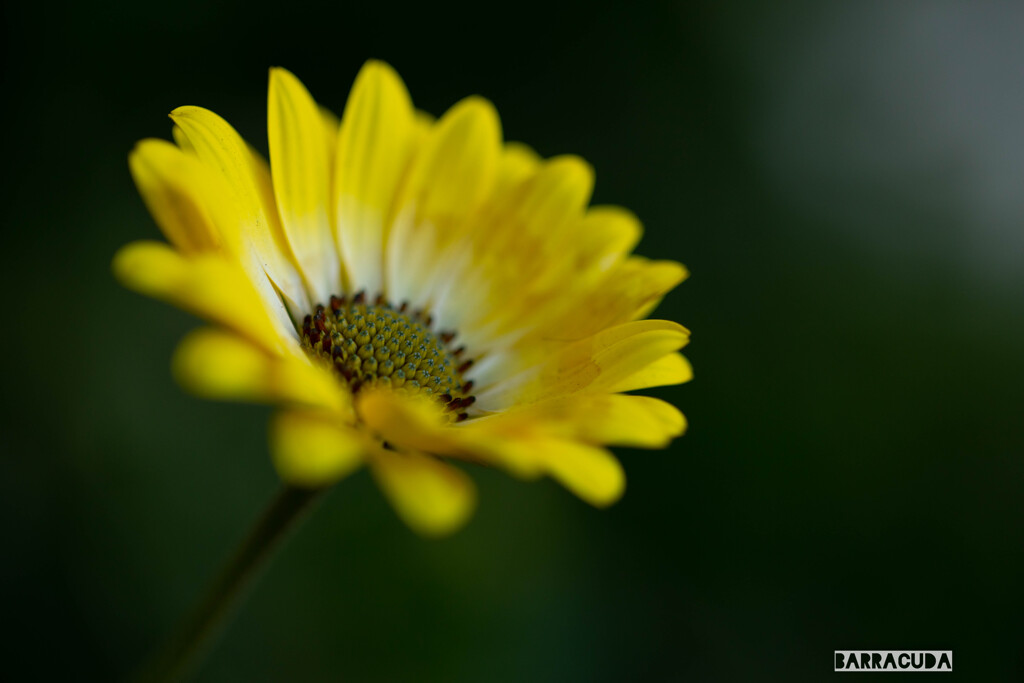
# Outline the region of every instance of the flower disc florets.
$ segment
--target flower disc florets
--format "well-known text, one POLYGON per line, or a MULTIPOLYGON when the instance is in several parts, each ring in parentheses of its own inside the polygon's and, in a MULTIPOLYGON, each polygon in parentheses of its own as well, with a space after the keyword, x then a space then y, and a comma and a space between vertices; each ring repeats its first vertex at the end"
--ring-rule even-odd
POLYGON ((354 393, 365 387, 389 388, 408 393, 434 396, 444 403, 458 420, 468 416, 463 410, 476 400, 468 394, 473 385, 462 378, 474 361, 463 358, 464 347, 451 348, 456 333, 432 331, 432 318, 420 311, 408 311, 405 304, 396 308, 379 297, 369 304, 361 292, 350 299, 332 295, 328 306, 317 305, 313 313, 305 316, 302 327, 302 344, 309 354, 329 363, 354 393))

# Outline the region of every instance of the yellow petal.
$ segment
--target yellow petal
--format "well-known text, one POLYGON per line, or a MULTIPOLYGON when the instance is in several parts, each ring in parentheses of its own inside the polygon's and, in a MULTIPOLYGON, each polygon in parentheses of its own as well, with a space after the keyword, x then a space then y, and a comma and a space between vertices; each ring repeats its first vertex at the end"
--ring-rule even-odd
POLYGON ((498 465, 506 468, 522 478, 535 478, 544 472, 533 459, 509 455, 504 445, 544 434, 535 428, 541 423, 532 416, 518 415, 511 420, 505 415, 453 425, 436 401, 418 396, 403 396, 387 391, 359 392, 356 409, 360 419, 379 438, 404 450, 421 451, 498 465))
POLYGON ((552 441, 534 444, 544 460, 551 475, 575 494, 593 506, 604 507, 617 501, 625 490, 625 474, 619 461, 607 450, 567 441, 552 441))
POLYGON ((235 334, 217 329, 201 329, 188 334, 175 352, 172 366, 176 379, 188 390, 205 398, 268 403, 288 403, 326 408, 350 419, 352 415, 349 395, 338 383, 328 369, 312 364, 306 357, 292 354, 271 354, 235 334))
POLYGON ((360 434, 327 416, 305 411, 290 411, 277 414, 270 424, 270 448, 273 461, 281 479, 292 485, 313 488, 317 488, 333 484, 350 473, 363 463, 366 453, 366 446, 360 434))
POLYGON ((201 329, 186 336, 177 348, 172 363, 173 372, 180 383, 194 393, 209 398, 256 401, 269 401, 274 399, 270 394, 272 356, 233 334, 214 329, 201 329))
POLYGON ((330 110, 323 106, 319 106, 320 115, 323 132, 323 141, 326 146, 329 169, 327 186, 328 190, 327 212, 329 223, 331 227, 331 238, 334 242, 332 250, 338 260, 339 276, 341 280, 340 291, 348 291, 348 283, 344 272, 341 267, 341 258, 337 248, 335 207, 332 194, 335 182, 335 159, 340 122, 337 116, 330 110))
POLYGON ((565 226, 583 213, 593 191, 594 175, 592 167, 581 158, 571 155, 565 155, 552 158, 543 164, 537 173, 529 182, 529 186, 516 209, 519 218, 529 226, 530 231, 536 234, 549 234, 565 226))
POLYGON ((418 213, 436 221, 455 215, 469 214, 491 192, 501 148, 501 130, 498 115, 492 104, 481 97, 468 97, 455 105, 432 127, 413 163, 398 208, 415 202, 418 213))
POLYGON ((622 495, 625 485, 625 476, 620 462, 606 450, 572 440, 525 435, 521 438, 510 438, 492 441, 487 448, 492 460, 505 468, 512 474, 530 479, 541 473, 548 473, 576 495, 593 505, 602 507, 613 503, 622 495))
POLYGON ((414 148, 418 148, 433 127, 436 121, 435 117, 427 112, 417 109, 414 112, 414 123, 413 144, 414 148))
POLYGON ((166 244, 154 242, 135 242, 120 249, 113 260, 114 274, 124 286, 146 295, 166 301, 206 319, 218 322, 238 332, 272 352, 280 352, 297 344, 296 340, 278 335, 276 324, 263 306, 263 302, 244 272, 236 263, 214 255, 203 255, 191 258, 184 257, 166 244))
POLYGON ((453 240, 458 240, 464 229, 477 227, 467 219, 492 192, 501 148, 501 130, 497 113, 489 102, 479 97, 469 97, 452 107, 430 130, 415 157, 398 201, 399 213, 388 236, 386 266, 388 295, 395 301, 408 301, 417 306, 425 305, 449 279, 458 275, 439 268, 442 249, 453 240))
POLYGON ((561 156, 547 161, 515 191, 509 193, 488 209, 494 223, 477 227, 479 232, 475 273, 463 277, 463 284, 469 290, 485 290, 488 297, 498 301, 499 305, 481 305, 480 301, 460 304, 465 316, 458 329, 475 342, 480 343, 512 333, 526 331, 536 318, 538 310, 560 302, 552 295, 573 271, 565 256, 573 252, 573 229, 582 217, 593 187, 593 170, 584 160, 573 156, 561 156))
MULTIPOLYGON (((526 274, 536 273, 544 264, 544 257, 560 257, 570 227, 582 217, 593 188, 594 170, 581 158, 569 154, 550 159, 539 165, 534 173, 528 176, 517 190, 503 194, 491 209, 498 223, 480 236, 485 249, 484 259, 493 258, 499 263, 507 263, 510 270, 518 268, 526 274)), ((528 155, 517 154, 520 167, 524 169, 531 166, 528 155)), ((509 153, 506 149, 503 173, 508 173, 509 153)))
POLYGON ((339 260, 328 215, 331 166, 323 117, 316 103, 303 85, 294 75, 282 68, 275 68, 270 71, 268 102, 268 133, 273 186, 284 230, 299 267, 311 289, 314 301, 326 304, 330 296, 340 291, 341 284, 339 260))
POLYGON ((644 320, 624 324, 601 331, 591 337, 569 345, 555 355, 555 362, 547 364, 542 373, 542 383, 551 388, 557 388, 567 393, 584 390, 601 391, 664 356, 685 346, 689 338, 688 330, 675 322, 656 320, 644 320))
POLYGON ((605 451, 580 442, 575 439, 657 448, 682 431, 682 416, 669 405, 647 397, 598 395, 555 403, 538 404, 537 410, 497 415, 452 426, 443 422, 435 404, 426 399, 399 397, 387 392, 372 392, 358 397, 357 412, 366 425, 387 442, 406 448, 423 450, 496 464, 521 478, 530 479, 545 473, 552 475, 582 498, 595 505, 608 505, 622 495, 624 476, 618 461, 605 451))
POLYGON ((625 323, 564 346, 552 352, 541 364, 482 391, 477 394, 477 404, 481 410, 499 410, 517 404, 523 404, 579 392, 604 392, 661 358, 683 347, 688 342, 689 334, 685 328, 673 322, 657 320, 645 320, 625 323))
POLYGON ((455 531, 465 523, 472 513, 476 502, 476 490, 471 480, 465 473, 433 457, 414 452, 400 452, 382 448, 377 448, 372 451, 371 465, 375 478, 400 517, 414 530, 426 536, 441 536, 455 531))
POLYGON ((136 184, 150 212, 169 241, 186 254, 217 250, 221 243, 221 237, 205 202, 208 190, 216 187, 219 180, 195 158, 184 153, 174 145, 162 140, 149 139, 139 142, 129 157, 129 166, 136 184))
POLYGON ((449 454, 460 449, 456 440, 457 434, 446 428, 449 423, 441 405, 435 400, 418 396, 401 395, 394 391, 370 389, 359 392, 356 398, 356 410, 361 420, 385 442, 407 449, 449 454))
POLYGON ((576 241, 577 249, 574 255, 578 264, 583 267, 596 267, 604 269, 610 266, 615 260, 632 251, 642 235, 642 226, 638 218, 631 212, 624 208, 615 206, 597 206, 589 209, 579 224, 576 241))
POLYGON ((195 149, 182 129, 175 124, 172 128, 172 136, 177 146, 185 152, 195 155, 195 149))
POLYGON ((500 159, 494 192, 496 198, 505 197, 512 193, 537 171, 541 164, 541 160, 535 151, 526 145, 518 142, 509 142, 504 145, 500 159))
MULTIPOLYGON (((240 229, 246 216, 221 175, 197 159, 195 154, 182 151, 163 141, 147 140, 140 143, 130 157, 132 171, 151 211, 170 240, 186 254, 213 251, 223 248, 225 258, 231 257, 248 267, 249 278, 258 293, 264 307, 274 324, 275 334, 285 339, 296 336, 293 324, 276 291, 259 264, 252 259, 248 246, 243 247, 240 229)), ((176 125, 177 136, 185 135, 176 125)))
POLYGON ((591 443, 625 446, 639 448, 662 448, 685 431, 686 421, 681 412, 669 403, 652 397, 615 394, 593 394, 589 395, 577 395, 564 399, 536 404, 534 413, 551 424, 551 429, 563 435, 591 443))
POLYGON ((371 297, 383 291, 383 261, 385 233, 395 201, 396 190, 408 162, 416 132, 415 116, 411 101, 403 83, 391 67, 379 61, 370 61, 362 68, 353 86, 342 119, 336 156, 334 198, 338 242, 346 272, 354 289, 366 291, 371 297))
MULTIPOLYGON (((672 262, 651 263, 645 259, 625 257, 642 235, 642 226, 635 215, 622 207, 602 206, 592 208, 568 229, 568 242, 555 243, 558 255, 545 260, 542 273, 535 276, 517 298, 515 307, 521 311, 519 319, 528 321, 525 325, 520 321, 520 338, 530 336, 542 344, 552 340, 569 341, 586 337, 607 327, 641 317, 637 312, 646 311, 685 276, 685 268, 672 262)), ((509 322, 515 326, 517 318, 511 317, 509 322)))
POLYGON ((616 265, 603 276, 601 281, 595 284, 591 282, 589 290, 583 293, 566 293, 564 305, 552 318, 549 324, 539 330, 538 336, 545 338, 577 339, 597 332, 611 326, 645 317, 659 303, 666 293, 674 288, 686 278, 688 273, 685 267, 673 261, 655 261, 633 256, 616 265))
POLYGON ((337 146, 337 139, 340 126, 340 121, 333 111, 325 107, 318 105, 323 131, 327 154, 332 166, 337 146))
POLYGON ((693 376, 692 368, 688 360, 679 353, 671 353, 644 367, 635 373, 610 386, 608 390, 612 392, 624 392, 653 387, 675 385, 690 381, 693 376))
POLYGON ((272 288, 263 286, 258 274, 264 271, 284 298, 295 316, 312 309, 309 300, 278 218, 272 188, 264 162, 254 155, 248 145, 226 121, 212 112, 199 107, 187 106, 173 110, 171 117, 184 133, 200 160, 223 177, 238 208, 239 224, 237 228, 242 243, 252 251, 251 255, 243 248, 242 263, 264 297, 273 295, 272 288))
POLYGON ((631 301, 626 314, 630 318, 620 318, 615 322, 644 318, 654 310, 666 293, 673 289, 689 277, 689 271, 684 265, 673 261, 653 261, 639 257, 632 257, 623 264, 622 279, 635 284, 636 288, 629 288, 624 297, 631 301))

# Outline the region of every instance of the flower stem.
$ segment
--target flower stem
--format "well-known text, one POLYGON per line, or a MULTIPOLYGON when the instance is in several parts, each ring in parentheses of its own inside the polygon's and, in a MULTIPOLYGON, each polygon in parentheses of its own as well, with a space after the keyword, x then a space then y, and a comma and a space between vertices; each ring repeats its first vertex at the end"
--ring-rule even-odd
POLYGON ((153 683, 177 680, 186 675, 217 638, 234 609, 275 549, 322 490, 286 486, 280 490, 209 588, 201 601, 160 649, 138 677, 138 682, 153 683))

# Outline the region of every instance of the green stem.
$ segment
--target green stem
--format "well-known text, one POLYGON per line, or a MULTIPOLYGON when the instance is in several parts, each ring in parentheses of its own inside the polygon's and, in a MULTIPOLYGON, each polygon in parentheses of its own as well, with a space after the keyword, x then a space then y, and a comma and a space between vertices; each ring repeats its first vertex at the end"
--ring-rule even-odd
POLYGON ((177 631, 170 637, 138 678, 139 682, 152 683, 177 680, 186 675, 221 632, 228 618, 277 546, 322 491, 284 486, 276 496, 209 588, 205 596, 186 620, 181 623, 177 631))

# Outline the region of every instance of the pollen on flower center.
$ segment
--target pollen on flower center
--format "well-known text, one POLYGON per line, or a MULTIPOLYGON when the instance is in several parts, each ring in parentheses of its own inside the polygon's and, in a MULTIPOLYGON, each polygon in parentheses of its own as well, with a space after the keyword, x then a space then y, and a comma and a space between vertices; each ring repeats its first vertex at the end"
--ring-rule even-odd
POLYGON ((328 362, 354 393, 365 387, 380 387, 433 396, 445 404, 457 421, 468 417, 463 410, 476 400, 470 393, 473 385, 462 378, 474 361, 463 357, 464 347, 451 348, 455 332, 432 332, 432 317, 419 311, 408 311, 405 304, 396 308, 379 297, 374 303, 368 303, 364 294, 360 293, 350 299, 332 295, 328 306, 317 305, 313 313, 305 316, 301 329, 302 345, 310 355, 328 362))

